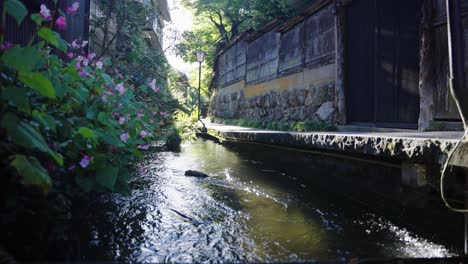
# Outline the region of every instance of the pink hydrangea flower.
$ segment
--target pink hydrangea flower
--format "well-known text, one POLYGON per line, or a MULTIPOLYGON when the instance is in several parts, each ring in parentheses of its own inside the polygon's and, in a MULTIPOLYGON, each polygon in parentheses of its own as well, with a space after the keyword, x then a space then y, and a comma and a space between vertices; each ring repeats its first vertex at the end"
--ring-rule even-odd
POLYGON ((159 87, 156 87, 156 80, 154 79, 149 83, 149 87, 155 92, 157 92, 159 89, 159 87))
POLYGON ((140 135, 141 138, 146 138, 148 134, 145 130, 142 130, 139 135, 140 135))
POLYGON ((76 48, 74 49, 81 47, 79 46, 81 45, 77 44, 77 40, 76 39, 72 41, 71 46, 72 48, 76 48))
POLYGON ((96 53, 92 53, 88 54, 87 58, 89 59, 87 60, 92 60, 96 57, 96 53))
POLYGON ((84 66, 88 66, 89 64, 89 60, 85 58, 84 58, 82 62, 84 66))
POLYGON ((45 4, 41 4, 40 9, 40 15, 44 20, 48 20, 51 18, 51 14, 50 11, 45 4))
POLYGON ((86 77, 87 76, 87 72, 83 69, 81 69, 78 73, 78 75, 82 77, 86 77))
POLYGON ((79 164, 82 168, 86 168, 91 162, 93 159, 94 158, 87 156, 89 155, 83 154, 82 155, 82 159, 79 164))
POLYGON ((56 25, 58 29, 62 30, 66 29, 66 25, 67 25, 65 17, 61 16, 58 16, 60 17, 56 19, 55 24, 56 25))
POLYGON ((120 138, 122 142, 126 143, 127 139, 128 141, 129 135, 128 133, 124 133, 120 135, 120 138))
POLYGON ((71 59, 74 57, 74 53, 70 51, 71 52, 67 52, 67 56, 70 60, 71 59))
POLYGON ((142 144, 144 145, 138 145, 137 148, 143 150, 148 150, 150 146, 146 144, 142 144))
POLYGON ((123 85, 123 83, 121 83, 119 84, 114 88, 121 94, 119 95, 123 95, 126 91, 126 90, 123 85))
POLYGON ((126 121, 126 117, 120 117, 119 120, 119 124, 121 125, 125 123, 126 121))
POLYGON ((67 10, 67 14, 72 14, 76 12, 78 10, 79 6, 79 2, 75 2, 71 5, 73 6, 68 7, 67 10))
POLYGON ((57 169, 57 167, 54 163, 50 162, 46 164, 46 169, 50 172, 55 172, 57 169))
POLYGON ((98 61, 97 63, 96 61, 96 66, 98 69, 102 69, 103 65, 103 62, 102 61, 98 61))
POLYGON ((96 61, 96 68, 101 69, 102 69, 102 61, 98 61, 97 63, 96 61))
POLYGON ((81 67, 81 63, 78 61, 75 65, 76 70, 77 69, 80 69, 81 67))
POLYGON ((4 52, 11 48, 13 45, 13 44, 7 41, 3 43, 1 47, 1 50, 4 52))

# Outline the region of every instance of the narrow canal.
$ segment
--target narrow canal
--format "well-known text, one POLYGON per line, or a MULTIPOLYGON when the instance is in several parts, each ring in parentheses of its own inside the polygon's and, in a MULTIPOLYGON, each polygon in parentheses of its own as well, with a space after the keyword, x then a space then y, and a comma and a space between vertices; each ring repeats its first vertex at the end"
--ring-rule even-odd
POLYGON ((180 153, 168 152, 149 153, 136 169, 137 174, 131 184, 131 195, 127 196, 116 194, 102 196, 100 200, 91 205, 92 209, 84 219, 81 250, 82 260, 106 260, 152 262, 252 262, 318 260, 348 260, 354 257, 444 257, 457 255, 462 241, 462 219, 443 208, 436 194, 416 192, 400 186, 399 168, 334 157, 327 157, 258 145, 233 144, 222 145, 209 141, 199 141, 183 145, 180 153), (210 174, 209 178, 184 177, 184 171, 189 169, 199 170, 210 174))

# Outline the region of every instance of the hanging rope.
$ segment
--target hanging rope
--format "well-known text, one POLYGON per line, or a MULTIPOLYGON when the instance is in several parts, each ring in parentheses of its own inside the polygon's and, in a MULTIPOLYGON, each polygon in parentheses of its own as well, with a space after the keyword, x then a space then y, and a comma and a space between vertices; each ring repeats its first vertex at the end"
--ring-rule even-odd
POLYGON ((464 133, 464 135, 458 140, 453 149, 451 149, 444 164, 441 174, 440 183, 440 189, 441 197, 446 206, 451 210, 455 212, 464 213, 468 213, 468 209, 466 208, 455 208, 457 207, 451 205, 445 195, 444 188, 444 181, 446 176, 446 172, 451 160, 453 156, 453 155, 460 145, 462 141, 466 139, 468 134, 468 128, 464 133))

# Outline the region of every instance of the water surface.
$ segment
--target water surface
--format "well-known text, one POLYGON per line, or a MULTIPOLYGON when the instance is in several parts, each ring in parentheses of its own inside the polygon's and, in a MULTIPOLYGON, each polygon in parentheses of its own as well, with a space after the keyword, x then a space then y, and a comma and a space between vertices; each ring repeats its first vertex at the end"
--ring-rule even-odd
POLYGON ((82 260, 106 260, 152 262, 246 262, 321 260, 347 260, 354 257, 446 257, 456 255, 461 239, 461 218, 443 209, 437 196, 406 189, 400 185, 399 169, 393 163, 388 166, 377 165, 336 157, 328 157, 256 145, 233 144, 223 145, 203 140, 183 145, 180 153, 167 152, 149 153, 135 169, 135 177, 131 184, 131 195, 127 196, 116 194, 104 196, 94 204, 83 225, 82 260), (184 176, 184 171, 189 169, 203 171, 211 176, 203 179, 184 176))

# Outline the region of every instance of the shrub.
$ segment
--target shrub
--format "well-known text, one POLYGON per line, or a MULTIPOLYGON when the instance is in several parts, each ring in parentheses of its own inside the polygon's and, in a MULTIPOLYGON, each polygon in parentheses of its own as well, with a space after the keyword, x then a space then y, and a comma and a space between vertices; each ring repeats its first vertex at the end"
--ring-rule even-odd
MULTIPOLYGON (((16 177, 24 184, 38 186, 45 193, 53 188, 55 180, 67 184, 69 188, 75 192, 86 191, 117 191, 124 187, 129 177, 127 165, 141 155, 139 150, 148 148, 148 144, 157 138, 158 130, 171 117, 158 106, 155 83, 135 87, 128 76, 123 76, 111 67, 110 61, 83 52, 86 43, 73 43, 68 45, 38 13, 30 15, 37 26, 38 43, 22 47, 18 45, 2 49, 0 60, 1 105, 0 122, 1 145, 0 154, 3 160, 8 160, 8 166, 4 169, 9 176, 16 177), (152 104, 144 103, 134 98, 137 91, 140 96, 148 98, 153 97, 152 104), (70 61, 66 62, 54 53, 56 49, 68 55, 70 61)), ((15 11, 5 10, 20 23, 27 11, 19 0, 10 0, 16 3, 15 11)))

